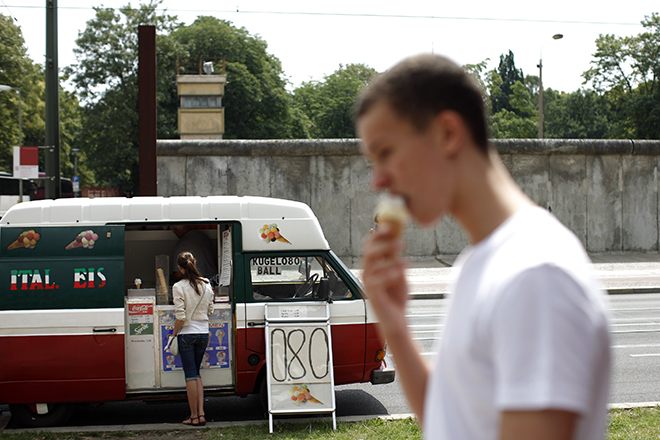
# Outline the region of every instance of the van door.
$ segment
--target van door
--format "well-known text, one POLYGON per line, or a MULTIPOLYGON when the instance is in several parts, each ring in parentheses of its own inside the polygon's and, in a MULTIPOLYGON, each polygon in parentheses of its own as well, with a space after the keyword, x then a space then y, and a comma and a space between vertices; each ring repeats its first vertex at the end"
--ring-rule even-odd
POLYGON ((0 402, 18 404, 117 400, 125 398, 124 331, 124 226, 99 226, 2 227, 0 233, 0 353, 0 402))
POLYGON ((330 309, 331 318, 335 380, 336 385, 350 383, 361 382, 364 374, 366 330, 365 304, 359 293, 346 284, 330 263, 328 254, 324 252, 313 253, 305 252, 306 253, 255 253, 246 255, 245 259, 247 282, 245 309, 246 332, 245 345, 247 354, 256 354, 262 358, 265 353, 264 318, 264 304, 270 302, 325 301, 321 296, 321 278, 329 279, 331 304, 330 309))

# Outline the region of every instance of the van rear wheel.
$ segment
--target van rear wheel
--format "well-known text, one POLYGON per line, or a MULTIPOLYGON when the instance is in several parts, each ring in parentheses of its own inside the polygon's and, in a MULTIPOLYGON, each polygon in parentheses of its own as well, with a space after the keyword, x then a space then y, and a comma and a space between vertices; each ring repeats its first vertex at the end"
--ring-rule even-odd
POLYGON ((49 404, 13 404, 9 405, 12 416, 20 425, 28 427, 46 427, 60 425, 68 421, 73 413, 74 408, 72 404, 62 403, 51 403, 49 404))

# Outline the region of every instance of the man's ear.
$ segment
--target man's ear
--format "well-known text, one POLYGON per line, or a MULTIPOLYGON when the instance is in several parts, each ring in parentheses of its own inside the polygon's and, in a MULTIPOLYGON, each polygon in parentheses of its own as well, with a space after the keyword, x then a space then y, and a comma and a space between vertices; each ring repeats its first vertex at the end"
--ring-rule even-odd
POLYGON ((463 146, 467 137, 467 128, 462 117, 456 112, 452 110, 446 110, 439 113, 434 119, 432 123, 434 127, 437 144, 441 146, 443 153, 446 157, 451 158, 457 155, 463 146))

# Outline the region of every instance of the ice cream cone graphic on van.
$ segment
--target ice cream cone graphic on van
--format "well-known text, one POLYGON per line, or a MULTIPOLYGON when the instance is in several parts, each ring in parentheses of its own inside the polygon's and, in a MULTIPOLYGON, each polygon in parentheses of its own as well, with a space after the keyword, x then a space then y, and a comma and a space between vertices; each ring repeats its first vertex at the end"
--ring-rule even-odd
POLYGON ((8 250, 18 249, 19 248, 34 249, 37 243, 40 238, 40 234, 37 233, 33 230, 28 230, 21 232, 16 240, 8 246, 8 250))
POLYGON ((73 241, 66 246, 66 250, 70 250, 76 248, 83 247, 88 249, 92 249, 98 239, 98 235, 91 230, 87 230, 81 232, 77 235, 73 241))
POLYGON ((288 240, 281 234, 280 230, 276 224, 272 224, 268 225, 267 224, 260 228, 259 231, 260 235, 263 240, 269 243, 277 241, 284 243, 293 244, 288 240))

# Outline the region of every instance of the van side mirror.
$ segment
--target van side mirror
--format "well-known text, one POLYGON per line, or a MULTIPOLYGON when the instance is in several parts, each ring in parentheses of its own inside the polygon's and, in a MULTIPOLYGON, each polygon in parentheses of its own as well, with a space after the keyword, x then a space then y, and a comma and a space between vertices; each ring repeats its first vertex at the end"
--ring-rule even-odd
POLYGON ((330 293, 330 286, 329 279, 325 277, 321 278, 319 283, 320 285, 318 294, 318 298, 321 299, 326 300, 330 300, 331 302, 330 293))

